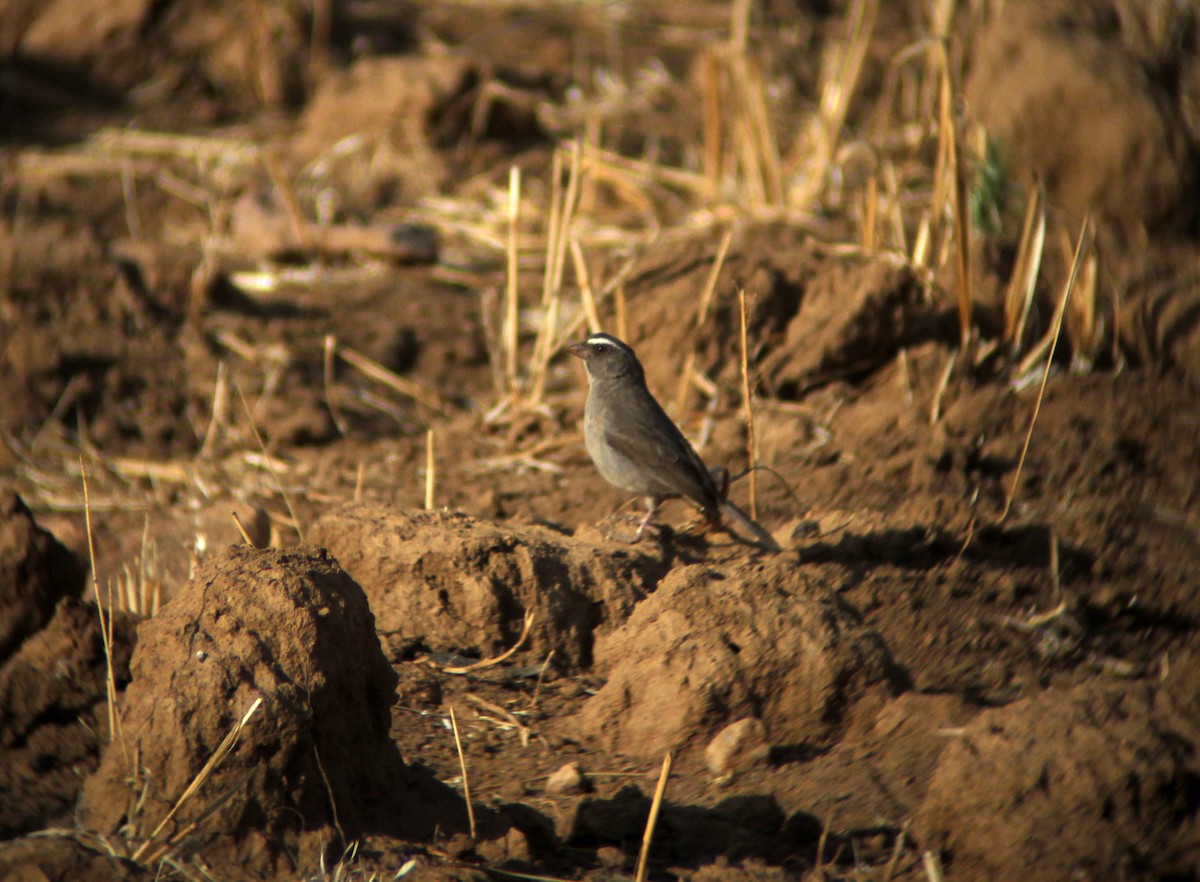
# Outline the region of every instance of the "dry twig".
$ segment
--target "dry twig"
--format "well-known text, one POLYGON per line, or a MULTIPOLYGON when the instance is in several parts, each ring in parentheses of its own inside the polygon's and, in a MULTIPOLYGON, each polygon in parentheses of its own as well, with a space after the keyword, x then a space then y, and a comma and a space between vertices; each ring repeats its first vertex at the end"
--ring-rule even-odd
POLYGON ((509 649, 500 655, 490 659, 482 660, 466 666, 450 667, 445 667, 441 669, 444 673, 460 675, 470 673, 500 664, 513 655, 521 648, 527 639, 532 625, 536 617, 536 612, 531 610, 525 614, 523 628, 517 642, 509 649))

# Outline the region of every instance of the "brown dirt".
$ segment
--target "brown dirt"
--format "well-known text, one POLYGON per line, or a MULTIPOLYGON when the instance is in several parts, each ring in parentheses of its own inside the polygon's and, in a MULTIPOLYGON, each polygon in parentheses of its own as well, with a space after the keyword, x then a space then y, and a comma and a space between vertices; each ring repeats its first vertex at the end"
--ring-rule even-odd
POLYGON ((1172 75, 1162 69, 1149 12, 1133 4, 1111 4, 1086 0, 1053 3, 1017 2, 979 35, 966 92, 972 111, 1004 146, 1006 158, 1019 173, 1043 180, 1052 203, 1079 220, 1088 209, 1100 210, 1106 220, 1128 235, 1185 228, 1194 223, 1195 154, 1185 121, 1185 109, 1171 99, 1172 75), (1056 71, 1053 77, 1041 76, 1044 71, 1056 71))
POLYGON ((1186 874, 1194 867, 1194 791, 1198 782, 1189 745, 1195 744, 1195 659, 1190 657, 1157 689, 1130 688, 1127 684, 1093 683, 1077 685, 1063 694, 1042 694, 979 714, 943 752, 925 798, 915 815, 914 832, 923 843, 942 849, 965 875, 978 877, 1007 875, 1017 868, 1023 878, 1051 880, 1077 876, 1140 875, 1148 872, 1186 874))
MULTIPOLYGON (((1002 166, 995 223, 973 233, 974 344, 959 352, 952 250, 934 236, 930 267, 907 260, 929 202, 937 134, 915 108, 937 91, 905 50, 929 38, 924 5, 882 3, 840 144, 813 204, 764 208, 722 178, 708 193, 703 163, 733 168, 741 141, 715 156, 706 149, 705 80, 727 51, 729 4, 337 4, 322 55, 305 4, 0 0, 0 107, 5 169, 0 196, 0 838, 0 879, 314 879, 344 873, 425 880, 484 879, 495 869, 598 882, 632 874, 664 753, 675 765, 652 848, 652 880, 926 879, 922 853, 934 851, 951 879, 1200 879, 1200 439, 1196 215, 1200 7, 1093 0, 1023 0, 955 15, 952 55, 964 58, 964 131, 985 122, 1002 166), (787 549, 767 557, 697 525, 682 503, 667 503, 660 530, 635 547, 619 542, 622 499, 590 467, 577 432, 586 385, 574 359, 554 357, 537 407, 512 404, 499 351, 509 166, 522 168, 521 367, 538 328, 552 148, 583 132, 653 167, 635 174, 596 164, 583 183, 576 229, 604 323, 638 348, 650 382, 712 465, 745 466, 737 289, 745 290, 758 458, 780 475, 758 474, 757 515, 787 549), (1073 305, 1008 517, 1004 518, 1041 379, 995 344, 1028 180, 1047 185, 1048 243, 1026 341, 1046 332, 1083 210, 1097 217, 1097 332, 1087 340, 1073 305), (85 583, 80 457, 88 475, 101 596, 160 592, 162 607, 114 614, 112 666, 122 731, 110 738, 102 632, 85 583), (259 696, 265 702, 213 776, 152 836, 240 716, 259 696), (704 748, 738 721, 753 739, 729 769, 709 770, 704 748), (735 230, 706 321, 694 319, 726 222, 735 230), (458 721, 478 830, 471 837, 449 711, 458 721), (397 387, 330 353, 334 341, 399 375, 397 387), (876 249, 860 247, 866 194, 881 196, 876 249), (529 639, 504 662, 462 670, 515 644, 529 613, 529 639), (431 428, 436 510, 422 511, 431 428), (233 511, 262 549, 243 547, 233 511)), ((843 4, 752 4, 749 57, 762 69, 791 187, 807 187, 792 151, 812 127, 823 51, 843 33, 843 4)), ((578 278, 568 257, 563 321, 578 317, 578 278)), ((985 162, 964 138, 973 194, 985 162)))
POLYGON ((9 489, 0 494, 0 664, 10 658, 28 637, 36 633, 50 621, 60 598, 81 596, 86 569, 53 535, 39 527, 21 498, 9 489))
POLYGON ((560 669, 576 671, 592 666, 596 631, 608 631, 625 619, 670 568, 669 561, 628 546, 597 546, 594 538, 581 540, 543 526, 485 523, 460 513, 419 511, 405 512, 384 505, 351 505, 326 512, 313 526, 308 539, 330 550, 364 588, 375 616, 375 627, 391 661, 399 662, 428 651, 486 656, 499 655, 520 636, 526 613, 536 617, 530 636, 539 645, 556 653, 560 669))
POLYGON ((905 687, 905 679, 876 635, 861 627, 857 615, 826 588, 807 579, 795 560, 784 557, 753 568, 738 563, 728 570, 700 565, 676 568, 636 610, 624 627, 600 641, 596 661, 608 682, 581 710, 576 723, 581 731, 612 751, 646 760, 715 734, 714 723, 727 723, 747 714, 761 719, 773 744, 817 750, 827 748, 861 710, 857 705, 876 706, 905 687))
POLYGON ((83 838, 60 835, 40 839, 30 838, 0 843, 0 871, 5 882, 43 882, 47 879, 86 879, 90 882, 148 882, 156 877, 153 872, 126 859, 104 853, 98 849, 96 842, 83 838))
POLYGON ((261 716, 239 741, 238 748, 160 832, 164 840, 182 835, 220 803, 226 826, 217 830, 204 854, 205 861, 226 874, 270 878, 315 864, 332 844, 336 854, 363 835, 377 833, 411 837, 429 836, 439 819, 437 790, 407 770, 388 734, 396 676, 381 653, 364 593, 322 550, 304 546, 278 553, 234 546, 227 558, 202 567, 167 607, 141 625, 132 664, 133 679, 122 704, 123 735, 109 744, 83 792, 82 823, 106 835, 120 834, 139 845, 153 834, 242 714, 262 698, 261 716), (140 799, 129 801, 131 775, 140 799))
MULTIPOLYGON (((22 644, 20 650, 0 667, 0 744, 4 748, 0 765, 0 829, 7 835, 73 824, 81 779, 95 769, 108 726, 107 666, 103 635, 94 606, 72 598, 63 598, 49 624, 22 644)), ((113 624, 112 661, 113 683, 119 690, 128 684, 130 657, 135 640, 134 622, 128 614, 116 613, 113 624)))

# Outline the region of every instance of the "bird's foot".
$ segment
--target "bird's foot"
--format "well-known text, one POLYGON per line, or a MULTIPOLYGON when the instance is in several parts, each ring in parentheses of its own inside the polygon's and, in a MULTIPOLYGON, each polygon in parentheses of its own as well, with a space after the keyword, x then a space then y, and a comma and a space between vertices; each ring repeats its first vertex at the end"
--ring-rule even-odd
POLYGON ((642 514, 635 517, 626 517, 620 519, 626 522, 636 522, 637 526, 632 532, 609 530, 605 531, 605 535, 612 540, 628 544, 639 544, 643 539, 660 540, 665 530, 662 526, 652 523, 642 514))

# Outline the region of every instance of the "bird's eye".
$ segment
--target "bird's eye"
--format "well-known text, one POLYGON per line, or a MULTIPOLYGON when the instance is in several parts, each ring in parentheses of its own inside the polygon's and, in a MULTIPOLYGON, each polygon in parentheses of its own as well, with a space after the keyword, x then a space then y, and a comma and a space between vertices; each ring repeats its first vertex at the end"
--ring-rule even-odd
POLYGON ((601 343, 593 344, 592 351, 598 355, 602 355, 606 353, 610 348, 606 345, 601 343))

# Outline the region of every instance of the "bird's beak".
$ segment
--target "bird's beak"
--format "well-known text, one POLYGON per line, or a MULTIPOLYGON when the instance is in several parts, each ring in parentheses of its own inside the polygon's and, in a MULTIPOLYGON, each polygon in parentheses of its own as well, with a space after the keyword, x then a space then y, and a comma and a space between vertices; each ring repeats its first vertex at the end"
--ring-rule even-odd
POLYGON ((580 358, 584 358, 587 351, 586 343, 577 343, 571 344, 565 347, 568 352, 573 355, 580 358))

